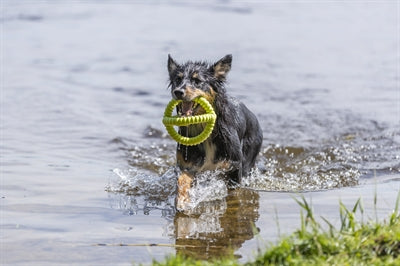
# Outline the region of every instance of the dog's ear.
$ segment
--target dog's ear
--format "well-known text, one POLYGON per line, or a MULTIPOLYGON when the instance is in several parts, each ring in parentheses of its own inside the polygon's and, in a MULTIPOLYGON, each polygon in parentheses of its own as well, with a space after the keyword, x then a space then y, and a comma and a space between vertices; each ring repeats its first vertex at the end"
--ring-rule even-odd
POLYGON ((231 67, 232 60, 232 56, 233 55, 229 54, 227 55, 215 63, 212 67, 212 71, 215 77, 220 80, 225 81, 227 74, 230 71, 231 67))
POLYGON ((170 55, 169 53, 168 55, 168 71, 170 76, 172 76, 172 75, 178 67, 178 64, 174 61, 170 55))

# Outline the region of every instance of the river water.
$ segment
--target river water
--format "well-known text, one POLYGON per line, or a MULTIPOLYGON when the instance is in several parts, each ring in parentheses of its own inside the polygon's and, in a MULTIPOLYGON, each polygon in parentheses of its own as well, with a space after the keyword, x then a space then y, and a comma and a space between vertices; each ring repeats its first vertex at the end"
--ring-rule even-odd
POLYGON ((393 210, 400 186, 400 47, 399 34, 400 4, 395 1, 316 2, 310 1, 260 3, 247 1, 193 1, 189 3, 154 1, 9 1, 1 1, 1 121, 0 262, 4 264, 91 264, 128 265, 132 263, 150 263, 152 259, 162 260, 168 254, 182 253, 199 258, 209 258, 233 252, 243 261, 251 260, 258 249, 299 227, 299 208, 293 198, 302 196, 312 201, 316 214, 339 224, 339 200, 351 207, 360 196, 364 203, 364 216, 381 219, 393 210), (170 96, 167 86, 167 55, 171 54, 176 61, 195 60, 215 61, 230 53, 233 57, 232 69, 228 77, 227 89, 230 94, 241 99, 258 117, 264 133, 263 145, 254 172, 236 190, 229 190, 213 171, 200 175, 191 192, 193 203, 191 213, 176 213, 174 207, 176 170, 175 165, 175 144, 166 134, 160 119, 170 96))

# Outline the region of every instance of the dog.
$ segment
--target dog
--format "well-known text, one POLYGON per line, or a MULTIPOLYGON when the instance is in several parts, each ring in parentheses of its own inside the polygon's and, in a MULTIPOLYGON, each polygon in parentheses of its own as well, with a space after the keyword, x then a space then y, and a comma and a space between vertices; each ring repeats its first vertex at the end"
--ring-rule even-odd
MULTIPOLYGON (((190 116, 206 113, 200 105, 195 104, 193 100, 198 97, 204 97, 211 103, 217 116, 214 128, 209 138, 202 143, 194 146, 186 146, 178 143, 176 158, 180 173, 177 182, 177 189, 176 208, 182 211, 190 200, 188 192, 197 173, 209 170, 222 169, 230 186, 240 184, 242 177, 247 177, 255 164, 256 158, 261 148, 263 138, 263 134, 256 116, 240 101, 227 95, 225 85, 227 75, 231 68, 232 55, 228 54, 212 65, 206 62, 195 62, 189 61, 183 64, 176 63, 172 57, 168 55, 169 87, 171 91, 172 98, 183 101, 177 105, 177 113, 181 116, 190 116)), ((204 128, 205 124, 197 124, 178 128, 181 136, 194 137, 201 133, 204 128)))

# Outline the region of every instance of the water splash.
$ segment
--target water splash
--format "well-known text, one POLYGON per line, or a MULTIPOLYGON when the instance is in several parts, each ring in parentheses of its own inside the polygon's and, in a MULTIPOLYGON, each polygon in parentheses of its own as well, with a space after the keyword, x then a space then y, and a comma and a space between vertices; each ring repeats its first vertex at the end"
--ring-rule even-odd
POLYGON ((193 183, 191 188, 189 190, 189 194, 190 202, 185 206, 184 213, 191 214, 202 213, 206 211, 207 207, 204 203, 209 202, 223 200, 228 194, 228 188, 226 183, 223 177, 223 170, 215 170, 213 171, 206 171, 201 173, 196 176, 193 183))
MULTIPOLYGON (((345 163, 340 163, 339 156, 345 151, 335 148, 324 150, 308 150, 303 148, 293 147, 282 147, 275 145, 266 148, 261 152, 257 168, 252 171, 250 175, 242 180, 242 185, 253 189, 275 191, 311 191, 336 188, 357 185, 361 173, 357 168, 345 163)), ((346 158, 352 158, 349 154, 346 158)))
MULTIPOLYGON (((176 193, 176 182, 179 172, 175 167, 170 167, 164 174, 160 176, 147 172, 132 168, 126 169, 117 168, 113 170, 113 179, 106 188, 106 191, 114 195, 114 200, 113 207, 119 209, 123 209, 126 214, 137 214, 140 210, 147 214, 152 210, 170 210, 174 209, 174 204, 176 193), (120 196, 115 199, 115 195, 120 196)), ((226 183, 221 177, 222 170, 207 171, 198 175, 189 191, 190 201, 187 206, 186 212, 192 214, 204 211, 205 206, 203 203, 208 202, 222 200, 228 195, 228 189, 226 183)))
MULTIPOLYGON (((248 177, 243 178, 241 186, 250 189, 270 191, 310 191, 331 189, 359 185, 360 179, 393 173, 400 173, 400 130, 389 128, 372 121, 367 121, 356 116, 344 116, 343 119, 332 119, 328 121, 323 121, 317 117, 302 131, 295 127, 295 133, 303 134, 292 139, 281 127, 272 128, 264 134, 264 138, 272 138, 276 143, 269 143, 264 139, 264 144, 257 160, 257 165, 248 177), (279 140, 283 144, 276 144, 279 140)), ((139 145, 133 140, 117 138, 113 143, 119 145, 119 149, 125 152, 129 165, 128 169, 115 169, 113 175, 116 182, 108 187, 108 191, 125 195, 125 199, 120 200, 121 208, 134 212, 140 211, 173 209, 176 192, 176 181, 179 171, 175 166, 175 157, 176 143, 161 136, 139 145)), ((191 198, 189 209, 192 214, 200 213, 201 208, 208 205, 203 203, 223 200, 228 193, 227 187, 219 171, 209 171, 198 175, 189 194, 191 198)))
POLYGON ((175 168, 170 168, 165 174, 160 176, 149 173, 139 171, 133 168, 123 169, 117 168, 113 170, 113 178, 105 189, 113 199, 112 201, 113 208, 124 210, 124 213, 131 215, 137 214, 140 210, 145 214, 149 214, 151 210, 161 210, 166 215, 173 214, 175 210, 174 205, 174 201, 176 186, 176 173, 175 168))

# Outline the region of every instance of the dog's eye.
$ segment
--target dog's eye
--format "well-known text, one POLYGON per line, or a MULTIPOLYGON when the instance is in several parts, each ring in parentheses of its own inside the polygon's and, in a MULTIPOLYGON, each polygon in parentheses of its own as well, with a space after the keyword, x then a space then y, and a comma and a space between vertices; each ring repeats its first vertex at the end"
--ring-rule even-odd
POLYGON ((182 81, 182 77, 177 76, 175 79, 175 83, 178 84, 180 84, 182 81))
POLYGON ((201 81, 199 78, 195 77, 193 77, 192 80, 196 85, 198 85, 202 82, 201 81))

